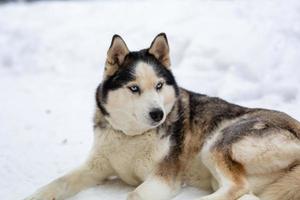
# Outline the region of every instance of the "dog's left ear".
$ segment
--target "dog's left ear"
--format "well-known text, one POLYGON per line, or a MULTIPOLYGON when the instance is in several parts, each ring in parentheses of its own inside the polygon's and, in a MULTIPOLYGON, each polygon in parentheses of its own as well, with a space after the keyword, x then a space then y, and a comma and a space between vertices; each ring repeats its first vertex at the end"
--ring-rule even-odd
POLYGON ((150 47, 148 51, 150 54, 154 55, 156 59, 158 59, 161 64, 168 68, 170 68, 171 63, 170 60, 169 51, 169 47, 167 37, 165 33, 159 33, 152 42, 150 47))

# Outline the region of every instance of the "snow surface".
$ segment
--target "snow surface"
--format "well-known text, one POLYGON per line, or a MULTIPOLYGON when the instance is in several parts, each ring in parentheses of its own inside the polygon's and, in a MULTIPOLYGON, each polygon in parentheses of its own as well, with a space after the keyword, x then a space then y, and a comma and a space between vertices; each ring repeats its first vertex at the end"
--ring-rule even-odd
MULTIPOLYGON (((6 4, 0 6, 0 178, 0 199, 11 200, 21 199, 33 192, 39 187, 64 174, 84 161, 92 144, 92 118, 95 105, 94 92, 97 85, 101 81, 104 59, 112 36, 115 32, 123 36, 131 50, 148 47, 156 34, 165 31, 169 39, 173 69, 179 83, 186 88, 199 92, 221 97, 227 100, 247 106, 272 108, 284 111, 296 118, 300 119, 300 0, 262 0, 240 1, 187 0, 157 1, 130 0, 124 1, 106 1, 45 2, 25 4, 6 4)), ((126 193, 134 189, 116 180, 101 186, 87 190, 72 198, 72 200, 125 199, 126 193)), ((205 193, 193 188, 185 188, 176 199, 192 199, 205 193)))

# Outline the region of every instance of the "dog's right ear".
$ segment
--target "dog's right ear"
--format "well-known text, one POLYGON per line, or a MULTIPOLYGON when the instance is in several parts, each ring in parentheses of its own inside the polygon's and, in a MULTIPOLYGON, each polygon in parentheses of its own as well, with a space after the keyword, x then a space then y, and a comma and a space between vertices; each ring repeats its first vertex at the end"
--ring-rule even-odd
POLYGON ((129 52, 129 50, 126 44, 122 38, 118 35, 114 35, 112 39, 110 47, 107 53, 107 56, 105 70, 105 75, 113 75, 117 70, 123 63, 126 56, 129 52))
POLYGON ((169 47, 167 37, 165 33, 159 33, 152 42, 150 47, 148 50, 149 53, 155 56, 155 58, 159 60, 165 67, 170 68, 171 62, 170 64, 169 47))

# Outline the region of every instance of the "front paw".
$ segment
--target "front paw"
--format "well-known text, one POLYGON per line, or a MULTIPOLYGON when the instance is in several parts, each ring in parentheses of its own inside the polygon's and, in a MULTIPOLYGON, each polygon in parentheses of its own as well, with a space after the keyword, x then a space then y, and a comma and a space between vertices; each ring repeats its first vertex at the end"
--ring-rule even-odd
POLYGON ((132 192, 130 192, 127 197, 127 200, 142 200, 141 196, 136 192, 134 191, 132 192))
POLYGON ((261 200, 259 198, 255 196, 250 194, 245 194, 247 195, 244 195, 237 200, 261 200))

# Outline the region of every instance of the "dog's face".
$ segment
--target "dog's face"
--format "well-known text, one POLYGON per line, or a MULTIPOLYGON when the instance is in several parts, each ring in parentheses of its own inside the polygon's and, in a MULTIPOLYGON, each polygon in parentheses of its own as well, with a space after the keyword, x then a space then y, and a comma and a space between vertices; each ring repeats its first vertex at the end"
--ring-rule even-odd
POLYGON ((150 129, 157 127, 165 121, 166 117, 171 110, 176 100, 178 93, 178 88, 175 80, 170 70, 169 49, 167 39, 165 34, 159 34, 151 44, 150 48, 135 52, 130 52, 122 38, 116 35, 113 37, 111 45, 108 51, 103 81, 99 87, 97 93, 97 100, 98 106, 108 121, 114 129, 120 130, 129 135, 138 135, 150 129))

